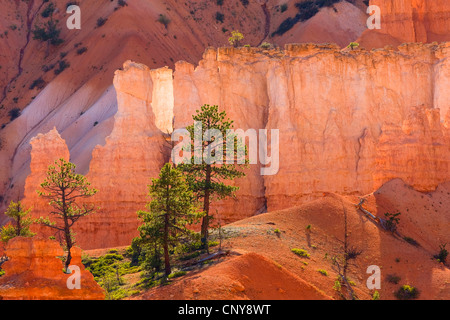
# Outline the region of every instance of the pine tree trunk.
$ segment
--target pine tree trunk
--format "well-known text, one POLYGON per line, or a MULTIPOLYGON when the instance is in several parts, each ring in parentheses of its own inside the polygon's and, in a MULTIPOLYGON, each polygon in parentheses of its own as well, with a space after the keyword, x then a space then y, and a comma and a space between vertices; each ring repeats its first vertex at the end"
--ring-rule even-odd
POLYGON ((206 170, 205 188, 204 206, 203 210, 205 214, 205 215, 202 220, 201 232, 202 246, 205 249, 209 252, 208 241, 209 217, 210 201, 210 195, 211 173, 211 165, 207 165, 206 170))
POLYGON ((68 213, 68 209, 66 203, 66 197, 65 192, 63 189, 62 196, 63 211, 64 223, 64 233, 67 250, 67 256, 65 264, 65 271, 66 273, 70 265, 72 257, 71 254, 71 249, 73 245, 71 236, 70 231, 69 223, 67 213, 68 213))
POLYGON ((165 266, 165 272, 166 276, 170 275, 171 274, 171 270, 169 252, 168 244, 169 224, 169 216, 167 212, 165 215, 164 240, 163 241, 164 254, 165 266))

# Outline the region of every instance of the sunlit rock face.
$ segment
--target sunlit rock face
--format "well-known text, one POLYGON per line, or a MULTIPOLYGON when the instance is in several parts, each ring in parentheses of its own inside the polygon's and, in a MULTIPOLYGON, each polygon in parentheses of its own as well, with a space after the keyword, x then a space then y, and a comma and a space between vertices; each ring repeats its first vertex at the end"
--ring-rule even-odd
MULTIPOLYGON (((119 246, 130 244, 132 239, 138 235, 137 228, 140 223, 136 212, 145 208, 148 190, 147 186, 158 173, 165 160, 163 152, 166 143, 159 129, 155 126, 155 116, 151 108, 152 86, 150 69, 143 65, 127 62, 122 71, 117 71, 114 82, 118 103, 118 111, 114 118, 114 127, 104 146, 97 146, 93 151, 87 178, 93 188, 100 190, 94 197, 82 200, 97 208, 96 213, 81 219, 75 225, 76 243, 84 249, 119 246)), ((61 157, 70 161, 69 150, 55 129, 44 135, 39 135, 32 141, 31 159, 31 175, 26 179, 25 206, 33 208, 33 217, 48 217, 51 208, 46 200, 41 199, 36 192, 45 178, 48 166, 61 157)), ((52 235, 52 230, 42 227, 36 228, 42 235, 52 235)))
MULTIPOLYGON (((104 145, 94 148, 87 178, 100 192, 89 201, 100 208, 97 213, 79 222, 76 230, 80 247, 91 248, 128 245, 137 232, 138 221, 136 211, 145 207, 147 186, 170 156, 170 144, 163 139, 171 127, 170 120, 173 114, 173 128, 183 128, 192 123, 192 115, 204 104, 217 104, 234 121, 234 129, 268 130, 268 145, 259 144, 259 149, 267 148, 268 156, 278 155, 279 164, 270 163, 263 165, 261 155, 256 163, 245 169, 246 177, 232 182, 241 187, 234 198, 215 203, 211 212, 218 216, 223 224, 263 212, 291 207, 319 197, 326 191, 345 195, 371 193, 386 182, 398 177, 419 191, 430 191, 450 178, 449 117, 448 93, 450 44, 433 45, 407 44, 395 51, 388 48, 371 51, 359 50, 342 50, 335 45, 287 45, 285 50, 266 50, 251 48, 236 49, 232 48, 208 49, 197 67, 185 62, 177 62, 172 81, 170 69, 152 70, 143 65, 129 61, 116 74, 114 81, 119 109, 114 119, 114 126, 104 145), (263 167, 272 167, 272 174, 261 175, 263 167), (276 140, 272 130, 278 130, 279 143, 270 144, 276 140)), ((32 159, 41 158, 36 152, 52 154, 52 158, 67 156, 61 147, 61 154, 49 152, 33 143, 32 159)), ((46 168, 42 160, 32 164, 31 172, 41 172, 46 168)), ((29 178, 35 189, 38 179, 32 174, 29 178)))
POLYGON ((450 110, 445 88, 449 80, 448 58, 450 51, 449 45, 411 45, 403 45, 396 51, 385 49, 368 52, 364 50, 347 51, 334 46, 300 45, 287 45, 285 51, 223 48, 218 50, 208 49, 198 67, 182 62, 178 63, 174 74, 175 116, 175 128, 189 124, 191 116, 202 104, 219 104, 234 121, 236 128, 273 129, 279 130, 279 171, 274 175, 260 176, 259 165, 251 166, 245 179, 236 182, 240 187, 236 201, 223 202, 222 210, 228 205, 236 219, 257 211, 266 204, 269 210, 281 209, 300 204, 330 191, 342 194, 369 193, 393 178, 400 178, 418 190, 432 190, 440 183, 449 180, 449 130, 445 120, 450 110))

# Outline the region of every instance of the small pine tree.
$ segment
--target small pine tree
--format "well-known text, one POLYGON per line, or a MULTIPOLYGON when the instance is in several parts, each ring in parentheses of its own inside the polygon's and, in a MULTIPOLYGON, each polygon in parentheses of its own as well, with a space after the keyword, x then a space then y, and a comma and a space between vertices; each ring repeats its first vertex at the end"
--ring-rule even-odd
POLYGON ((398 213, 393 214, 389 213, 385 213, 385 216, 386 220, 384 221, 384 225, 385 229, 393 233, 395 233, 397 230, 400 220, 399 216, 402 214, 400 212, 398 213))
POLYGON ((65 271, 69 267, 71 260, 71 249, 75 243, 75 239, 72 230, 73 225, 81 218, 94 212, 94 206, 85 204, 81 205, 76 202, 80 199, 88 198, 96 194, 97 190, 90 187, 90 184, 83 175, 75 173, 76 166, 72 163, 68 162, 63 159, 58 159, 54 165, 49 166, 46 179, 41 185, 42 190, 37 191, 40 197, 48 199, 50 205, 55 210, 50 213, 59 220, 58 223, 47 218, 40 217, 36 222, 44 226, 54 229, 63 234, 63 245, 67 251, 67 255, 65 263, 65 271))
POLYGON ((181 238, 192 235, 192 231, 186 227, 197 222, 201 215, 196 209, 194 196, 181 172, 168 163, 162 169, 158 178, 152 180, 152 184, 149 187, 149 195, 152 200, 147 205, 148 211, 139 211, 138 214, 144 223, 139 229, 142 238, 147 240, 153 242, 156 253, 160 245, 163 248, 165 273, 167 277, 171 273, 170 254, 169 250, 179 244, 181 238))
POLYGON ((6 242, 15 237, 21 236, 22 237, 31 237, 36 234, 30 231, 30 227, 34 221, 28 217, 31 209, 25 210, 22 205, 21 201, 15 202, 11 201, 5 215, 13 219, 13 222, 2 227, 0 231, 0 237, 1 241, 6 242))

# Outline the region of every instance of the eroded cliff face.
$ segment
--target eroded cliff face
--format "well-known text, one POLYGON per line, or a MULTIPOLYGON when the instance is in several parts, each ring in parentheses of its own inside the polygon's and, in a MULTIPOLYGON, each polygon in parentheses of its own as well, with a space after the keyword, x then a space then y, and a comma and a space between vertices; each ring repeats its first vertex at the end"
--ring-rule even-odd
POLYGON ((258 166, 252 166, 244 183, 237 181, 241 188, 233 207, 232 215, 248 215, 253 209, 266 203, 269 211, 293 206, 314 198, 324 192, 334 192, 342 194, 369 193, 391 179, 400 178, 418 190, 432 190, 440 183, 448 180, 450 159, 448 126, 443 121, 448 114, 449 100, 445 98, 449 80, 448 58, 450 54, 450 45, 444 44, 440 46, 404 45, 398 50, 354 51, 350 52, 331 46, 303 45, 288 45, 285 52, 226 48, 207 50, 197 69, 186 63, 177 63, 174 80, 175 108, 175 127, 183 127, 199 105, 206 103, 220 105, 236 123, 236 128, 278 129, 280 138, 279 148, 280 168, 276 175, 260 177, 258 166), (261 200, 252 209, 245 197, 261 200))
POLYGON ((105 296, 103 290, 95 281, 91 273, 85 270, 81 260, 81 249, 74 247, 72 251, 73 260, 71 264, 80 267, 80 289, 69 289, 67 283, 70 275, 63 272, 63 265, 60 257, 64 257, 64 252, 58 242, 39 238, 26 238, 18 237, 9 241, 6 250, 9 260, 2 267, 6 274, 0 278, 0 300, 104 300, 105 296))
MULTIPOLYGON (((431 191, 439 184, 450 180, 449 101, 448 96, 450 44, 434 45, 402 45, 398 51, 387 49, 371 51, 360 50, 348 51, 334 46, 304 45, 289 45, 283 50, 265 50, 250 48, 236 49, 232 48, 208 49, 197 67, 185 62, 177 63, 172 82, 169 69, 151 71, 143 65, 128 61, 116 75, 114 82, 117 94, 118 108, 113 129, 104 146, 95 147, 87 178, 100 192, 91 200, 101 208, 98 213, 79 222, 76 228, 79 245, 84 248, 92 248, 128 245, 133 237, 139 224, 135 212, 145 207, 149 178, 156 177, 163 163, 169 159, 170 149, 164 138, 163 130, 170 121, 172 100, 174 128, 182 128, 192 123, 192 116, 202 104, 217 104, 234 120, 235 129, 266 129, 279 131, 279 170, 273 175, 261 175, 261 161, 245 170, 247 176, 234 182, 240 188, 235 199, 229 199, 215 204, 212 212, 218 212, 223 223, 241 219, 258 213, 291 207, 322 196, 325 191, 346 195, 371 193, 390 179, 400 178, 419 191, 431 191), (164 77, 151 76, 164 72, 164 77), (154 79, 163 79, 157 84, 154 79)), ((43 164, 38 162, 32 172, 43 170, 43 164)), ((269 154, 276 151, 269 146, 269 154)))
POLYGON ((117 93, 118 111, 114 118, 114 127, 112 133, 107 137, 105 146, 98 146, 94 149, 87 179, 99 191, 95 196, 88 200, 99 208, 96 213, 86 218, 84 222, 79 223, 76 229, 79 245, 83 248, 89 248, 110 247, 130 244, 132 239, 138 235, 137 228, 140 223, 137 217, 137 211, 145 209, 148 191, 147 185, 151 183, 151 178, 157 177, 161 168, 166 161, 163 151, 167 146, 161 131, 156 125, 156 118, 151 105, 153 88, 159 88, 158 81, 152 82, 150 69, 146 66, 128 61, 124 65, 123 69, 116 72, 114 80, 115 89, 117 93))
POLYGON ((380 47, 387 44, 396 44, 408 42, 415 42, 430 43, 434 41, 442 42, 450 40, 450 6, 448 0, 435 0, 431 1, 425 0, 371 0, 369 5, 375 5, 381 8, 381 29, 367 30, 362 34, 360 42, 367 48, 380 47))

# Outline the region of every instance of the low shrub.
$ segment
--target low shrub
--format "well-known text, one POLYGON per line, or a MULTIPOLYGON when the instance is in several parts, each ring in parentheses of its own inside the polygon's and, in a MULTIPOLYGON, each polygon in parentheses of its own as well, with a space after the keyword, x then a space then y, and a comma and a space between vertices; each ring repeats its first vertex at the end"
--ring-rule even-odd
POLYGON ((29 89, 31 90, 36 89, 34 88, 40 89, 44 88, 46 83, 45 82, 42 78, 42 77, 39 78, 33 81, 34 82, 30 85, 29 89))
POLYGON ((70 63, 69 63, 65 60, 61 60, 60 62, 59 60, 58 67, 59 65, 58 69, 55 69, 54 71, 55 75, 59 75, 62 72, 67 68, 70 67, 70 63))
POLYGON ((448 254, 448 250, 444 247, 446 247, 446 244, 442 244, 441 246, 440 244, 440 252, 436 255, 433 257, 436 259, 440 262, 444 263, 445 265, 448 254))
POLYGON ((97 27, 101 27, 102 26, 106 23, 107 19, 108 18, 105 18, 101 17, 97 19, 97 27))
POLYGON ((395 293, 396 298, 400 300, 409 300, 418 298, 419 294, 419 290, 414 287, 408 285, 404 285, 400 287, 395 293))
POLYGON ((403 237, 404 240, 410 244, 416 247, 420 246, 419 245, 419 243, 417 241, 410 237, 404 236, 406 237, 403 237))
POLYGON ((263 42, 260 46, 260 48, 267 50, 271 48, 272 46, 271 44, 267 42, 263 42))
POLYGON ((328 276, 328 272, 326 270, 320 269, 316 271, 320 272, 319 273, 325 276, 328 276))
POLYGON ((388 275, 387 276, 386 280, 390 283, 394 284, 398 284, 400 281, 401 279, 402 278, 396 275, 390 275, 392 274, 388 275))
POLYGON ((386 219, 384 224, 386 229, 387 230, 393 233, 396 231, 400 220, 401 219, 397 217, 402 213, 399 212, 394 214, 389 213, 385 213, 385 217, 386 219))
POLYGON ((221 23, 225 22, 224 21, 224 14, 220 12, 216 12, 215 17, 216 21, 220 22, 221 23))
POLYGON ((14 108, 8 112, 9 118, 10 116, 10 121, 12 121, 19 117, 21 115, 21 111, 20 108, 14 108))
POLYGON ((304 257, 309 258, 310 256, 308 252, 306 251, 307 250, 294 248, 290 250, 292 251, 292 252, 297 255, 301 257, 304 257))
POLYGON ((79 49, 78 48, 77 53, 78 55, 82 55, 84 53, 88 50, 87 47, 83 47, 79 49))
POLYGON ((244 7, 247 7, 249 3, 249 0, 240 0, 244 7))
POLYGON ((171 21, 166 15, 162 14, 160 14, 157 20, 159 23, 163 24, 166 29, 167 29, 169 24, 171 21))
POLYGON ((185 271, 179 271, 172 273, 167 277, 170 279, 180 277, 186 275, 187 272, 185 271))

